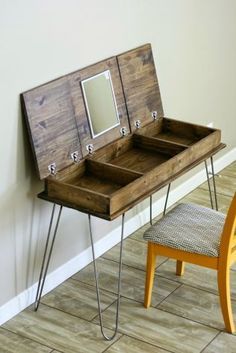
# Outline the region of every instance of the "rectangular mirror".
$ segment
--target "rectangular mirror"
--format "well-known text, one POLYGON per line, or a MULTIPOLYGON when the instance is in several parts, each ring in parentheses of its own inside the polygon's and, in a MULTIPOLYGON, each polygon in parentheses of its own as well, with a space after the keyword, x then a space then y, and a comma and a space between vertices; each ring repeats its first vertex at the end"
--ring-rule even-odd
POLYGON ((106 132, 120 124, 120 122, 117 107, 111 77, 110 72, 111 71, 107 70, 85 80, 81 81, 83 94, 84 98, 89 121, 92 137, 94 138, 106 132))

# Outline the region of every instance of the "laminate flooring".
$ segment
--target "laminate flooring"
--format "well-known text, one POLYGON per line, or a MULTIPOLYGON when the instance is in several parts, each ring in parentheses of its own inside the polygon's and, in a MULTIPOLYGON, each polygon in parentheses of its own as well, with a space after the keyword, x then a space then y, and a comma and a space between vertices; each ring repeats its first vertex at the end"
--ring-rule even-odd
MULTIPOLYGON (((119 330, 115 339, 108 342, 101 337, 98 315, 94 278, 92 263, 42 298, 37 314, 31 306, 0 327, 0 353, 106 353, 175 353, 236 353, 236 335, 227 334, 224 330, 224 324, 219 305, 219 301, 215 271, 186 263, 185 274, 181 277, 175 276, 175 261, 162 257, 158 258, 152 300, 152 305, 148 310, 143 307, 144 284, 145 278, 146 244, 142 237, 144 230, 150 225, 146 225, 124 240, 120 320, 119 330)), ((119 253, 119 246, 116 246, 98 259, 99 276, 104 323, 106 334, 111 335, 114 325, 115 318, 117 274, 119 253)), ((226 213, 232 197, 236 189, 236 161, 220 172, 216 178, 218 202, 220 211, 226 213)), ((204 183, 180 201, 193 202, 210 207, 207 183, 204 183)), ((231 271, 232 297, 234 316, 236 322, 236 266, 234 265, 231 271)))

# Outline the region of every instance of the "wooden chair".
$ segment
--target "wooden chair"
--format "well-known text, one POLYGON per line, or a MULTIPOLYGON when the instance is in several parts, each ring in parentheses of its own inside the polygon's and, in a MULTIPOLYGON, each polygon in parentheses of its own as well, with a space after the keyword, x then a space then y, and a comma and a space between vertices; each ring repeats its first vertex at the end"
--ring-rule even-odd
POLYGON ((217 270, 218 278, 218 286, 221 308, 227 332, 232 333, 235 331, 232 312, 230 292, 230 267, 236 259, 236 237, 235 233, 236 223, 236 192, 226 216, 219 212, 205 207, 193 204, 179 204, 164 217, 151 227, 144 233, 144 237, 148 242, 145 294, 144 306, 148 308, 151 303, 151 299, 155 269, 156 255, 166 256, 177 260, 176 265, 176 275, 182 275, 184 271, 184 261, 217 270))

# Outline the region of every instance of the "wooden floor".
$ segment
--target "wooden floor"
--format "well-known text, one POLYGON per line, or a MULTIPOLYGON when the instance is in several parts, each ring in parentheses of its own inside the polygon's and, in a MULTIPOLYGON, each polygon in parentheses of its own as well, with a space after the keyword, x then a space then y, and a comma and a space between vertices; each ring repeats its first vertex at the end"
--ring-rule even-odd
MULTIPOLYGON (((98 323, 96 299, 92 266, 88 266, 44 297, 37 314, 30 307, 0 327, 0 353, 72 353, 85 352, 92 353, 96 352, 119 353, 165 353, 170 352, 187 353, 236 353, 236 336, 225 333, 223 321, 219 306, 216 277, 215 271, 187 264, 184 276, 180 278, 175 275, 175 263, 165 258, 158 259, 151 309, 144 309, 143 304, 145 269, 146 244, 141 237, 146 226, 125 240, 124 245, 121 312, 119 333, 112 342, 107 342, 102 339, 98 323)), ((110 336, 114 321, 114 307, 118 261, 118 247, 114 247, 98 260, 102 298, 106 331, 110 336)), ((217 177, 217 187, 219 206, 220 211, 226 212, 233 194, 236 190, 236 161, 220 173, 221 177, 217 177)), ((185 198, 184 201, 190 201, 209 206, 209 196, 206 182, 185 198)), ((232 268, 231 277, 234 316, 236 322, 236 265, 232 268)))

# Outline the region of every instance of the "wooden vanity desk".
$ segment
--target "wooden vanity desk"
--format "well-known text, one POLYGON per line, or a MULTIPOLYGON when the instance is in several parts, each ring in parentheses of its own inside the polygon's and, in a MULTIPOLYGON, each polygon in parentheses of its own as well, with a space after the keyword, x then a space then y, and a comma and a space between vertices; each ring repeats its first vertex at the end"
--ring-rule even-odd
MULTIPOLYGON (((45 180, 45 190, 37 196, 61 206, 69 207, 88 214, 91 222, 90 214, 108 220, 115 219, 140 202, 194 167, 210 158, 223 147, 220 130, 197 125, 164 117, 159 87, 150 43, 143 46, 82 69, 24 93, 21 97, 39 177, 45 180), (114 109, 117 113, 117 124, 114 116, 114 125, 100 132, 90 114, 93 109, 87 106, 90 98, 85 89, 91 77, 96 79, 96 85, 99 81, 106 85, 111 81, 112 88, 109 94, 114 98, 114 109)), ((44 259, 40 276, 38 292, 36 298, 36 310, 39 303, 51 254, 51 247, 48 262, 44 259)), ((48 234, 49 240, 54 212, 54 208, 48 234)), ((55 239, 59 219, 54 234, 55 239)), ((100 96, 101 105, 104 97, 100 96)))

